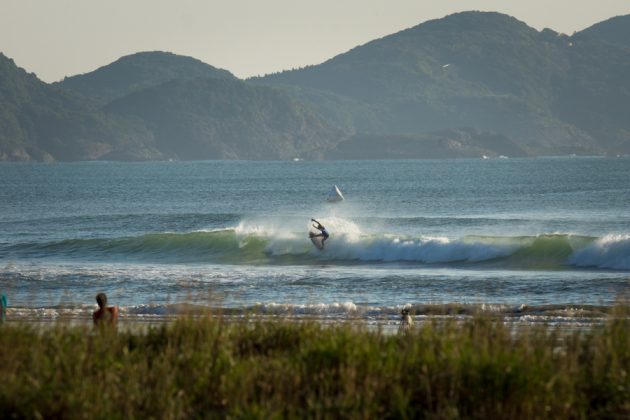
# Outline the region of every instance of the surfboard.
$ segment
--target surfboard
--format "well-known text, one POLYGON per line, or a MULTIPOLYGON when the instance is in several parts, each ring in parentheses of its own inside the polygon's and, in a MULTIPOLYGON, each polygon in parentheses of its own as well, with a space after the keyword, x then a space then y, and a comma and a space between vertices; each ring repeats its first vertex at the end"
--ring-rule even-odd
POLYGON ((327 199, 327 201, 333 203, 335 202, 339 202, 344 200, 344 196, 343 195, 337 186, 335 184, 329 193, 327 199))
POLYGON ((312 242, 316 248, 320 249, 318 250, 323 250, 323 237, 321 236, 315 236, 316 234, 312 232, 309 232, 309 237, 312 242))

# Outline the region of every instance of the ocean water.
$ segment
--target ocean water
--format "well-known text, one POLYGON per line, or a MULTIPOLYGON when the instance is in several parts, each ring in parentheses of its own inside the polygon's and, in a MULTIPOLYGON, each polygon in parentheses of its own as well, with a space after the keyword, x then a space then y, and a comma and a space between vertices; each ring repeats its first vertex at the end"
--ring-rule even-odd
POLYGON ((630 158, 540 158, 530 159, 287 162, 206 161, 200 162, 95 162, 50 164, 0 163, 0 290, 8 296, 13 318, 87 316, 94 307, 94 296, 102 291, 129 317, 162 316, 193 308, 212 307, 237 316, 250 313, 316 317, 323 320, 362 319, 372 322, 395 322, 402 306, 411 306, 417 318, 445 315, 458 316, 480 310, 493 311, 516 321, 575 322, 596 318, 630 290, 630 158), (319 220, 332 234, 323 251, 316 250, 307 237, 311 216, 319 220), (347 199, 337 204, 326 203, 326 195, 337 184, 347 199))

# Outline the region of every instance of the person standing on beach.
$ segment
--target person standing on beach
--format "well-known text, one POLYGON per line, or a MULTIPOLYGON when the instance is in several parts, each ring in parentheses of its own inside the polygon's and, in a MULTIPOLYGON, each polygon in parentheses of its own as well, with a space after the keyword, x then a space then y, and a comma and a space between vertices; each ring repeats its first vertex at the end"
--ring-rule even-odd
POLYGON ((116 325, 118 318, 118 306, 113 306, 107 307, 107 296, 103 293, 99 293, 96 297, 96 299, 99 309, 93 312, 93 321, 95 325, 116 325))
POLYGON ((409 333, 411 329, 413 324, 413 320, 410 314, 410 309, 406 307, 404 307, 401 311, 401 319, 399 327, 399 333, 405 333, 403 334, 409 333))

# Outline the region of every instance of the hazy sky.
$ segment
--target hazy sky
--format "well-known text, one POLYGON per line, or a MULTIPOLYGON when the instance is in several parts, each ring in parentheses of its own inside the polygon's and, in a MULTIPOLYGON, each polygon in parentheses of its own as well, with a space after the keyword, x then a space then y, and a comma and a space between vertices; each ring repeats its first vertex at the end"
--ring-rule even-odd
POLYGON ((15 60, 17 64, 48 82, 59 80, 64 77, 91 71, 124 55, 140 51, 161 50, 194 57, 214 66, 227 69, 241 78, 319 63, 366 42, 416 25, 422 22, 465 10, 499 11, 513 16, 539 30, 546 27, 569 34, 616 15, 630 14, 630 0, 319 0, 73 0, 0 0, 0 52, 15 60))

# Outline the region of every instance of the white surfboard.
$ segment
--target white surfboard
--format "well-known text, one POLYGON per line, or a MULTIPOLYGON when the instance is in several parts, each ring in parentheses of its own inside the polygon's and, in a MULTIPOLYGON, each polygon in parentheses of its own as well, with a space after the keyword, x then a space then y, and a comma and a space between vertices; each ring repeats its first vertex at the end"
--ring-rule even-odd
POLYGON ((337 186, 338 185, 334 185, 327 197, 327 201, 332 203, 335 202, 339 202, 344 200, 344 196, 343 195, 337 186))

